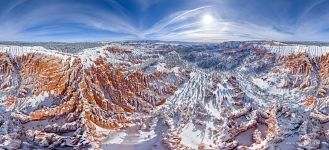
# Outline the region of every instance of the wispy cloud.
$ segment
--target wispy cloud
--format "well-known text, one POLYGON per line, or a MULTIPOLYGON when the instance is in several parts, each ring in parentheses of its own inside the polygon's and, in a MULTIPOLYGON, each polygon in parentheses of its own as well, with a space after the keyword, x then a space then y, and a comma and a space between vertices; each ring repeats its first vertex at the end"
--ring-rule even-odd
POLYGON ((162 40, 173 40, 196 41, 200 41, 213 42, 227 40, 248 40, 271 39, 275 38, 280 39, 288 39, 291 35, 274 30, 273 28, 260 26, 258 25, 246 22, 236 22, 224 19, 215 11, 217 6, 205 6, 192 9, 173 13, 166 18, 162 20, 157 23, 151 28, 144 33, 146 37, 150 37, 155 38, 162 40), (205 15, 211 15, 214 19, 206 25, 202 21, 202 17, 205 15))
MULTIPOLYGON (((35 36, 60 33, 71 32, 71 28, 88 28, 91 30, 107 31, 115 33, 130 35, 137 35, 139 31, 134 28, 129 21, 130 18, 125 15, 126 14, 115 12, 115 13, 108 10, 100 9, 93 11, 95 8, 88 6, 88 4, 64 3, 56 3, 58 4, 44 5, 38 5, 38 7, 34 7, 26 8, 30 10, 14 16, 17 18, 8 18, 4 17, 1 21, 0 26, 0 40, 19 40, 34 39, 39 37, 33 37, 35 36), (29 30, 33 27, 33 31, 29 30)), ((15 14, 16 9, 20 9, 18 4, 13 5, 11 9, 6 10, 6 14, 9 16, 15 14)), ((72 38, 80 38, 76 35, 72 38)))
POLYGON ((89 0, 83 1, 66 0, 50 1, 35 0, 7 1, 0 2, 0 40, 86 40, 142 39, 174 40, 185 41, 196 41, 213 42, 229 40, 329 40, 329 24, 327 20, 329 17, 329 2, 324 0, 302 0, 306 5, 302 4, 297 0, 288 1, 282 0, 271 2, 260 0, 249 1, 223 0, 219 1, 213 0, 200 0, 192 1, 182 0, 178 2, 172 1, 157 0, 121 1, 112 0, 96 1, 89 0), (211 21, 207 23, 203 20, 205 15, 211 16, 211 21), (152 25, 141 27, 140 20, 152 25), (145 19, 146 13, 149 18, 145 19))

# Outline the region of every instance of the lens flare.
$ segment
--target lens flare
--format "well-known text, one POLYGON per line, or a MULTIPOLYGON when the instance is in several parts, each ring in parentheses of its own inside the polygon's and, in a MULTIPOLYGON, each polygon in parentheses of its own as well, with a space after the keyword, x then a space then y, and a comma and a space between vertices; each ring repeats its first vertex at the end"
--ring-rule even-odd
POLYGON ((204 25, 211 25, 214 21, 214 20, 213 16, 209 14, 206 14, 202 16, 202 21, 204 25))

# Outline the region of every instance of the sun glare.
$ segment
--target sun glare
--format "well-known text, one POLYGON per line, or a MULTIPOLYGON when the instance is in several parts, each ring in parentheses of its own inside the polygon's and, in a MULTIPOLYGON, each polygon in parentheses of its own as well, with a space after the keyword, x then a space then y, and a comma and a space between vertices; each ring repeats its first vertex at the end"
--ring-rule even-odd
POLYGON ((202 16, 202 21, 204 25, 211 25, 212 24, 214 20, 213 16, 210 15, 210 14, 206 14, 202 16))

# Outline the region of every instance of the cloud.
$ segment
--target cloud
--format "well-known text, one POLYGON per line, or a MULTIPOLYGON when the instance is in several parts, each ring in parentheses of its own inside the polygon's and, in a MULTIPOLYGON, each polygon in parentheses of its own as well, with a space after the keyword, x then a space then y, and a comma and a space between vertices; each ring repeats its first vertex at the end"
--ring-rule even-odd
POLYGON ((18 14, 14 14, 17 10, 20 3, 17 3, 10 8, 6 11, 7 19, 5 15, 5 17, 1 19, 0 29, 0 40, 22 40, 34 38, 41 35, 46 36, 47 34, 52 35, 58 33, 64 33, 69 32, 73 28, 88 28, 91 30, 105 31, 116 33, 131 35, 136 35, 139 31, 135 29, 135 27, 130 24, 129 19, 125 14, 116 12, 111 12, 111 10, 100 9, 98 8, 96 9, 86 4, 66 3, 58 3, 47 5, 38 5, 31 7, 25 9, 31 9, 25 12, 23 11, 18 14), (13 15, 15 17, 8 18, 13 15), (29 29, 34 29, 32 31, 29 29))
POLYGON ((137 0, 139 1, 135 1, 137 2, 139 7, 142 11, 146 11, 148 9, 153 5, 158 3, 162 1, 160 0, 137 0))
POLYGON ((271 39, 275 38, 280 39, 288 39, 291 35, 286 33, 280 32, 270 27, 265 27, 258 25, 252 23, 227 20, 222 18, 219 13, 215 11, 217 7, 213 6, 202 6, 194 9, 176 12, 170 15, 157 23, 152 27, 144 33, 146 37, 156 38, 160 40, 175 40, 192 41, 215 42, 229 40, 250 40, 271 39), (210 15, 215 18, 209 25, 205 25, 202 21, 202 17, 205 15, 210 15))
POLYGON ((296 29, 295 33, 297 39, 306 40, 310 40, 308 39, 315 40, 328 41, 329 39, 329 22, 327 21, 329 18, 329 2, 324 0, 318 0, 320 1, 315 1, 313 4, 306 8, 303 12, 298 18, 298 23, 295 27, 296 29))
POLYGON ((326 21, 329 17, 329 2, 324 0, 320 1, 312 1, 304 0, 306 5, 300 4, 300 1, 278 1, 274 4, 266 4, 269 3, 260 0, 244 2, 238 1, 224 1, 216 2, 210 5, 182 11, 174 12, 158 22, 150 29, 144 32, 146 38, 147 37, 163 40, 174 40, 193 41, 214 42, 230 40, 285 40, 289 41, 294 40, 320 40, 322 41, 329 40, 329 23, 326 21), (205 26, 202 22, 202 15, 210 14, 215 18, 211 25, 205 26))
POLYGON ((327 20, 329 17, 329 2, 324 0, 315 1, 309 0, 302 0, 305 4, 295 0, 288 1, 282 0, 271 2, 260 0, 247 1, 229 0, 198 0, 192 1, 182 0, 178 3, 174 1, 152 0, 127 1, 123 2, 114 0, 94 1, 89 0, 79 1, 69 0, 47 1, 38 0, 6 1, 0 1, 0 40, 61 40, 65 39, 70 40, 85 40, 148 39, 190 41, 214 42, 230 40, 329 40, 329 24, 327 20), (209 15, 213 18, 211 22, 205 24, 202 20, 204 15, 209 15), (141 26, 140 21, 145 21, 146 26, 141 26), (148 17, 143 17, 147 14, 148 17))

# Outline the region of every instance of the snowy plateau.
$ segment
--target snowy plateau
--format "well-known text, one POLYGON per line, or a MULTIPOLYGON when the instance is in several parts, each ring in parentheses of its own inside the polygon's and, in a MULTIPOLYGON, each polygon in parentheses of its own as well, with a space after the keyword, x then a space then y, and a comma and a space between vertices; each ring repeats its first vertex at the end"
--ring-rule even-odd
POLYGON ((119 150, 224 150, 236 149, 241 150, 275 150, 314 149, 329 150, 329 47, 306 44, 288 44, 272 41, 207 43, 193 43, 132 41, 130 42, 109 42, 97 47, 83 49, 73 53, 47 49, 41 46, 26 46, 0 45, 0 149, 96 149, 119 150))

